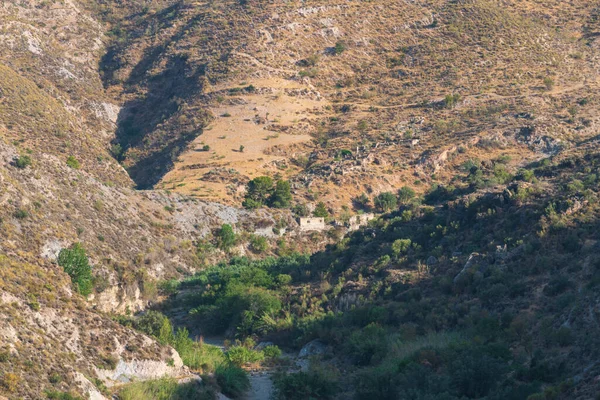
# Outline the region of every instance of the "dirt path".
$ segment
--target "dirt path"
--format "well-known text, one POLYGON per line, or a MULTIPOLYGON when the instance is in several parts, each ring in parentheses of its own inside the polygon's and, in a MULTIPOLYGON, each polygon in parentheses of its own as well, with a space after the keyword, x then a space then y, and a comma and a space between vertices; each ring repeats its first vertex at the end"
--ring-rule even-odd
POLYGON ((251 387, 245 398, 247 400, 270 400, 274 392, 273 383, 271 379, 271 374, 268 372, 260 372, 258 373, 253 373, 249 376, 251 387))

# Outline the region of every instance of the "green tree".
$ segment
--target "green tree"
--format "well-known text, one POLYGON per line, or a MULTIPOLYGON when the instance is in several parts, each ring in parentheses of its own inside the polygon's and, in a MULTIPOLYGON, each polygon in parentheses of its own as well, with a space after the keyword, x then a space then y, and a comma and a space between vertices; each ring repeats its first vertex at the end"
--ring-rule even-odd
POLYGON ((84 296, 88 296, 92 291, 92 268, 89 264, 89 261, 85 250, 80 243, 76 243, 69 248, 60 250, 57 262, 71 278, 73 284, 78 292, 84 296))
POLYGON ((405 204, 412 200, 416 195, 415 191, 411 188, 407 186, 403 186, 398 192, 398 200, 401 204, 405 204))
POLYGON ((374 202, 375 206, 383 212, 388 212, 397 207, 397 198, 393 193, 389 192, 383 192, 376 197, 374 202))
POLYGON ((391 247, 394 256, 397 257, 407 253, 412 243, 410 239, 398 239, 393 242, 391 247))
POLYGON ((362 193, 362 194, 354 199, 354 201, 355 205, 359 208, 364 210, 368 210, 370 206, 369 205, 371 200, 370 199, 365 193, 362 193))
POLYGON ((271 197, 271 205, 276 208, 286 208, 290 207, 291 202, 292 198, 291 191, 291 186, 289 182, 284 180, 278 180, 273 194, 271 197))
POLYGON ((320 217, 325 218, 329 217, 329 213, 324 203, 323 202, 319 202, 313 212, 313 216, 316 217, 320 217))
POLYGON ((237 236, 234 231, 231 225, 227 224, 223 224, 221 228, 218 231, 216 235, 218 243, 218 247, 224 250, 228 250, 236 244, 237 240, 237 236))
POLYGON ((298 203, 292 208, 292 212, 298 217, 306 217, 310 215, 310 212, 306 204, 301 203, 298 203))
POLYGON ((266 204, 273 193, 273 181, 270 177, 262 176, 254 179, 249 182, 247 188, 247 192, 243 204, 245 208, 251 209, 260 208, 266 204))

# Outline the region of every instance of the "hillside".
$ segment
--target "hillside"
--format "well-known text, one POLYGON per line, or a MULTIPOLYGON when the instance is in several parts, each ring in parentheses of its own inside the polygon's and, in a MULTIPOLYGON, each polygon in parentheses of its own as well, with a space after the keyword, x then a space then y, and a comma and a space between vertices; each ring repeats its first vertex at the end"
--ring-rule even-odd
POLYGON ((374 194, 419 180, 424 191, 431 182, 448 180, 447 170, 470 158, 488 154, 485 143, 497 143, 500 148, 487 158, 512 154, 516 167, 554 152, 557 146, 570 146, 594 133, 593 102, 580 109, 575 101, 589 97, 597 86, 597 55, 594 49, 594 5, 585 1, 542 5, 532 2, 447 1, 442 2, 370 2, 289 3, 233 2, 175 2, 156 12, 136 13, 120 27, 121 36, 105 61, 105 82, 126 100, 118 139, 125 150, 124 164, 141 187, 152 185, 200 197, 240 205, 240 192, 247 180, 262 175, 280 175, 292 179, 297 196, 310 202, 319 196, 335 212, 360 193, 374 194), (142 166, 159 156, 167 167, 155 173, 142 166), (534 137, 521 138, 520 131, 534 126, 538 128, 534 137), (577 119, 566 116, 576 106, 577 119), (158 114, 152 102, 160 102, 158 114), (445 98, 456 95, 449 104, 445 98))
MULTIPOLYGON (((158 284, 170 278, 186 276, 197 270, 205 263, 228 257, 229 253, 213 246, 215 229, 227 222, 243 237, 232 253, 251 254, 249 240, 256 233, 267 236, 266 253, 274 252, 277 235, 270 233, 274 225, 288 225, 291 232, 296 224, 287 211, 246 211, 162 191, 136 191, 128 174, 115 158, 111 143, 115 136, 120 106, 104 89, 98 65, 106 51, 108 27, 85 8, 88 4, 71 1, 61 2, 34 1, 30 2, 4 2, 0 8, 0 41, 4 49, 0 57, 0 257, 2 265, 0 279, 1 317, 0 340, 0 393, 11 398, 39 398, 49 391, 99 395, 104 385, 114 385, 117 374, 136 379, 157 378, 164 373, 184 377, 190 375, 168 348, 147 337, 124 328, 112 321, 112 314, 138 312, 159 299, 158 284), (92 290, 86 299, 78 293, 57 259, 62 250, 72 247, 80 242, 92 267, 92 290), (115 367, 119 369, 107 379, 98 371, 115 367), (196 246, 201 240, 210 245, 202 251, 196 246)), ((298 237, 295 244, 298 249, 321 246, 298 237)))
POLYGON ((30 0, 0 4, 0 167, 0 398, 18 399, 187 398, 241 397, 247 389, 247 370, 258 368, 274 378, 274 394, 280 398, 541 399, 591 399, 598 395, 597 295, 598 167, 600 7, 592 1, 524 0, 320 1, 30 0), (316 338, 326 354, 295 369, 296 357, 285 358, 316 338), (197 339, 197 333, 234 341, 222 351, 197 339), (325 229, 309 232, 297 217, 324 217, 325 229), (366 227, 352 226, 352 216, 377 217, 366 227), (274 346, 253 348, 260 341, 271 341, 285 350, 283 360, 274 346), (158 396, 159 388, 170 387, 169 395, 158 396))
POLYGON ((596 399, 598 394, 598 276, 598 155, 569 154, 527 166, 502 189, 477 189, 495 174, 480 164, 463 173, 464 188, 437 187, 422 198, 414 198, 330 248, 307 257, 293 257, 267 262, 236 260, 212 268, 180 283, 179 292, 161 307, 166 312, 187 310, 182 323, 207 335, 235 332, 235 337, 253 337, 258 341, 271 341, 292 351, 309 344, 318 349, 307 368, 282 368, 274 376, 276 399, 303 399, 313 397, 325 399, 596 399), (281 274, 291 277, 287 284, 281 280, 281 274))

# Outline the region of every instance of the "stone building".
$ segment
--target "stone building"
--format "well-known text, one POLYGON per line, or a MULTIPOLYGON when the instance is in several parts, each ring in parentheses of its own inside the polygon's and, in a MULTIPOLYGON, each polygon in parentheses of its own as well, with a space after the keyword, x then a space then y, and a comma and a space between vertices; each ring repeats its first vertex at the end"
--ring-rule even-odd
POLYGON ((366 226, 368 222, 376 218, 375 214, 369 213, 364 213, 366 214, 361 214, 351 217, 349 221, 348 222, 348 228, 350 231, 357 230, 362 226, 366 226))
POLYGON ((307 217, 299 219, 300 230, 303 232, 312 231, 321 231, 326 230, 325 219, 321 217, 307 217))

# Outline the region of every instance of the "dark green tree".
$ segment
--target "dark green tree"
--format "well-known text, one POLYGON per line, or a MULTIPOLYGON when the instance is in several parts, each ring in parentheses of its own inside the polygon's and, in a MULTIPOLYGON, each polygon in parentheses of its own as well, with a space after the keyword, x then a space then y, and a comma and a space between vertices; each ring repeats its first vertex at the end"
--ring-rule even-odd
POLYGON ((291 191, 291 186, 289 182, 284 180, 278 180, 274 192, 271 198, 271 205, 276 208, 286 208, 290 207, 292 198, 291 191))
POLYGON ((249 182, 247 188, 247 192, 243 204, 244 208, 253 209, 259 208, 266 205, 274 190, 273 185, 273 181, 270 177, 262 176, 254 179, 249 182))
POLYGON ((329 217, 329 213, 324 203, 323 202, 319 202, 313 212, 313 216, 317 217, 321 217, 325 218, 329 217))
POLYGON ((401 204, 405 204, 407 203, 414 198, 416 194, 414 190, 411 188, 407 186, 403 186, 398 192, 398 200, 401 204))
POLYGON ((218 247, 224 250, 228 250, 236 244, 237 240, 237 236, 234 231, 231 225, 227 224, 223 224, 221 228, 218 231, 216 237, 217 237, 218 247))
POLYGON ((374 204, 379 210, 383 212, 388 212, 397 207, 397 198, 393 193, 389 192, 384 192, 375 197, 374 204))
POLYGON ((370 199, 365 193, 362 193, 362 194, 354 199, 355 207, 359 208, 363 210, 367 210, 370 208, 369 204, 371 200, 370 199))
POLYGON ((93 285, 92 272, 92 268, 89 264, 89 261, 85 250, 80 243, 76 243, 69 248, 60 250, 57 262, 71 278, 73 284, 78 292, 84 296, 91 294, 93 285))

